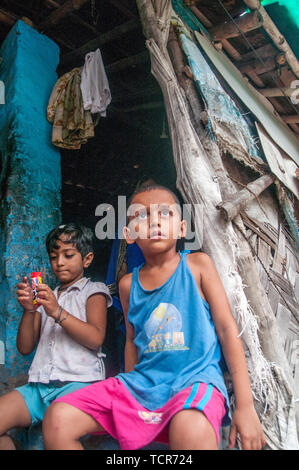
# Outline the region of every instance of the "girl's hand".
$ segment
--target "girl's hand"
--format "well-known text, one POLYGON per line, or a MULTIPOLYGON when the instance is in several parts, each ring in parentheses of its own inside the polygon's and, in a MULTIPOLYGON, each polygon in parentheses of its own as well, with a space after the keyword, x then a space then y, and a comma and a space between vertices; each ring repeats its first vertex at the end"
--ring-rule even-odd
POLYGON ((260 422, 257 414, 255 410, 253 405, 248 407, 236 408, 233 414, 230 432, 229 443, 229 448, 233 448, 235 445, 238 432, 241 440, 241 445, 243 450, 261 450, 266 444, 265 436, 260 422))
POLYGON ((55 319, 56 319, 59 311, 59 305, 57 300, 52 290, 48 285, 44 284, 38 284, 37 287, 37 299, 38 303, 42 305, 44 308, 46 314, 51 317, 55 319))
POLYGON ((29 285, 27 277, 25 275, 22 282, 17 285, 18 290, 17 291, 17 299, 19 303, 23 308, 24 310, 29 311, 35 312, 37 308, 37 306, 33 304, 33 291, 30 285, 29 285))

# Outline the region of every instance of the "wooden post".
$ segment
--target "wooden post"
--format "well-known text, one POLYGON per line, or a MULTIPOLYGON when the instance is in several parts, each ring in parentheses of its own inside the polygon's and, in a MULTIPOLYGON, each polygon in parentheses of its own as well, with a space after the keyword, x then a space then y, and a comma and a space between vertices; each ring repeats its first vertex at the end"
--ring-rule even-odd
POLYGON ((220 210, 225 218, 226 221, 229 221, 236 217, 242 210, 246 208, 247 204, 255 198, 274 182, 274 176, 269 175, 265 175, 250 183, 244 189, 232 195, 229 199, 222 202, 215 207, 220 210))
POLYGON ((194 125, 200 136, 204 131, 202 123, 201 112, 203 111, 203 107, 200 102, 197 91, 194 84, 193 80, 186 75, 185 70, 186 65, 184 61, 184 55, 182 49, 181 49, 174 29, 172 25, 171 25, 169 33, 168 48, 171 60, 179 82, 185 92, 186 98, 189 105, 189 111, 194 125))

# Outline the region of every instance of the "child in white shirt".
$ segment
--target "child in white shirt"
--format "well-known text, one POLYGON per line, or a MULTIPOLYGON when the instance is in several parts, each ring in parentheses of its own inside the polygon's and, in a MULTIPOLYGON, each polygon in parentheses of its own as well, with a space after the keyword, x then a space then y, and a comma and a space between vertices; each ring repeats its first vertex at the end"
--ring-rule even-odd
POLYGON ((33 292, 26 277, 18 286, 18 301, 24 310, 17 336, 17 349, 23 355, 30 354, 39 343, 29 371, 28 384, 18 388, 0 398, 0 449, 11 449, 15 447, 6 432, 15 427, 28 427, 42 421, 45 411, 52 401, 59 397, 97 381, 105 379, 105 371, 101 349, 105 337, 107 308, 113 303, 106 285, 100 282, 93 282, 84 276, 84 270, 89 267, 93 259, 93 233, 89 228, 71 223, 54 228, 48 235, 46 243, 52 270, 60 283, 53 291, 47 284, 38 284, 37 289, 37 299, 39 307, 33 306, 33 292))

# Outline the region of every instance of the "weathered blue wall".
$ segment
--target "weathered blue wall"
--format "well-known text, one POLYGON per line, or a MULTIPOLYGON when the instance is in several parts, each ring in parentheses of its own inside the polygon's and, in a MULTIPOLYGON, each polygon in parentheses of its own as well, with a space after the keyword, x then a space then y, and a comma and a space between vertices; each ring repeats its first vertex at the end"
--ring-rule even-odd
POLYGON ((16 351, 16 335, 22 311, 16 299, 16 285, 24 276, 32 271, 46 270, 48 283, 53 285, 53 279, 50 273, 48 257, 45 246, 45 235, 60 222, 60 200, 61 176, 60 153, 51 143, 52 126, 46 120, 46 110, 50 94, 57 79, 56 68, 59 61, 59 48, 53 41, 19 20, 12 29, 1 47, 0 55, 3 59, 0 68, 0 78, 5 84, 5 104, 0 106, 0 148, 2 159, 2 170, 0 180, 1 199, 0 206, 0 339, 5 345, 5 364, 0 366, 0 392, 21 380, 26 373, 32 359, 32 355, 24 358, 16 351))

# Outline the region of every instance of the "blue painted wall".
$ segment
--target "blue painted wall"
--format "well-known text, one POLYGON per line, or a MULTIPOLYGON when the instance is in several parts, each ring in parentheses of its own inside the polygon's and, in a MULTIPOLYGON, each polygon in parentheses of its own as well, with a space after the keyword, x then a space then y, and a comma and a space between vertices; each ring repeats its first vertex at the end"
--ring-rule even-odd
POLYGON ((16 299, 16 285, 24 276, 32 271, 46 270, 47 277, 46 282, 53 285, 45 243, 46 234, 60 222, 60 202, 61 176, 60 153, 51 143, 52 126, 47 122, 46 111, 49 98, 57 78, 56 69, 59 62, 59 48, 55 43, 23 22, 19 20, 9 33, 0 50, 0 55, 3 60, 0 66, 0 78, 5 84, 5 104, 0 104, 0 149, 2 161, 2 168, 0 180, 0 339, 5 345, 5 363, 1 365, 0 357, 0 384, 12 385, 25 375, 32 360, 32 355, 24 358, 16 351, 16 335, 22 311, 16 299))

